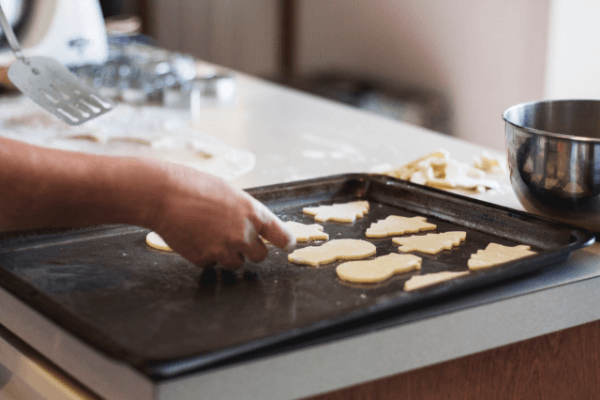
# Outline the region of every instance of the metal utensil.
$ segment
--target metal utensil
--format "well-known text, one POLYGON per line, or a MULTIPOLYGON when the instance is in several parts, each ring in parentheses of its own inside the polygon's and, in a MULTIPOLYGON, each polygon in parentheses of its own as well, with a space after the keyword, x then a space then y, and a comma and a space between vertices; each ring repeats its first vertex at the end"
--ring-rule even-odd
POLYGON ((113 103, 105 99, 93 89, 88 87, 82 82, 65 67, 56 60, 49 57, 39 56, 25 57, 12 28, 0 5, 0 24, 17 59, 8 70, 8 79, 22 92, 43 108, 63 121, 71 125, 78 125, 109 111, 114 107, 113 103))
POLYGON ((528 211, 543 215, 586 228, 594 232, 600 232, 600 101, 590 100, 553 100, 526 103, 515 105, 507 109, 503 115, 506 125, 506 138, 511 184, 520 202, 528 211))

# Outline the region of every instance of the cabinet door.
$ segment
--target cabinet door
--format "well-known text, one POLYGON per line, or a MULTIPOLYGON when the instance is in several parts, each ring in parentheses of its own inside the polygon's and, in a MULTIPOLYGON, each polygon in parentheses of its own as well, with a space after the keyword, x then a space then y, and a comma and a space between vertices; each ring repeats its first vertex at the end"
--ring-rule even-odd
POLYGON ((256 0, 250 1, 228 0, 149 0, 150 33, 157 39, 159 45, 173 51, 179 51, 191 54, 200 59, 255 75, 266 77, 274 76, 277 72, 278 63, 279 7, 279 0, 256 0))

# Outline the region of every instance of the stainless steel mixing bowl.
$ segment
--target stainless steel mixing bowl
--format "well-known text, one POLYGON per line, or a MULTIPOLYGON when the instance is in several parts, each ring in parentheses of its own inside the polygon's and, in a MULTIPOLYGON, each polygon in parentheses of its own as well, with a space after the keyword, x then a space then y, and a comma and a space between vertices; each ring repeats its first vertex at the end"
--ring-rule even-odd
POLYGON ((586 228, 594 232, 600 232, 600 101, 586 100, 561 100, 524 103, 510 107, 504 113, 506 140, 511 184, 519 200, 526 210, 586 228))

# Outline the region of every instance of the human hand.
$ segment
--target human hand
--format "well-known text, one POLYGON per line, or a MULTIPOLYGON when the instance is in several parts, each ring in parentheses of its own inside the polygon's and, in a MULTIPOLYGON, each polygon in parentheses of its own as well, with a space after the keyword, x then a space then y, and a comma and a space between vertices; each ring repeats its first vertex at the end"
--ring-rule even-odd
POLYGON ((181 166, 171 165, 167 168, 169 180, 149 227, 156 231, 172 249, 201 268, 215 261, 220 263, 224 268, 231 269, 240 267, 246 258, 254 262, 259 262, 267 256, 268 250, 261 237, 278 247, 290 250, 295 246, 296 240, 287 226, 264 205, 245 192, 234 188, 218 177, 181 166))

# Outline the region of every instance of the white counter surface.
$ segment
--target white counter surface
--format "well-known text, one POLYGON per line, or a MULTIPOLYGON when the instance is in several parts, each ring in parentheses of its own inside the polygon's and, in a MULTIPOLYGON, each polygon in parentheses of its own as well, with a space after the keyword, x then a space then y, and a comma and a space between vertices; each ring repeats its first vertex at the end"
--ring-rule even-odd
MULTIPOLYGON (((4 289, 0 289, 0 323, 42 355, 60 367, 68 374, 103 397, 119 399, 290 399, 304 397, 391 375, 475 353, 600 319, 600 310, 596 305, 600 300, 600 245, 595 245, 573 253, 569 261, 537 275, 464 296, 454 300, 373 324, 367 331, 327 338, 245 361, 162 382, 150 382, 140 374, 103 356, 67 333, 16 299, 4 289)), ((251 152, 255 158, 254 169, 230 181, 236 186, 246 188, 341 173, 375 171, 398 166, 440 148, 446 149, 454 159, 469 163, 485 149, 473 144, 280 87, 241 74, 238 78, 238 96, 235 104, 204 107, 192 125, 204 134, 215 136, 230 146, 251 152)), ((479 199, 522 210, 504 177, 500 192, 478 195, 479 199)), ((6 355, 17 348, 0 332, 0 364, 12 371, 18 363, 6 355)), ((499 111, 497 124, 503 124, 499 111)))

